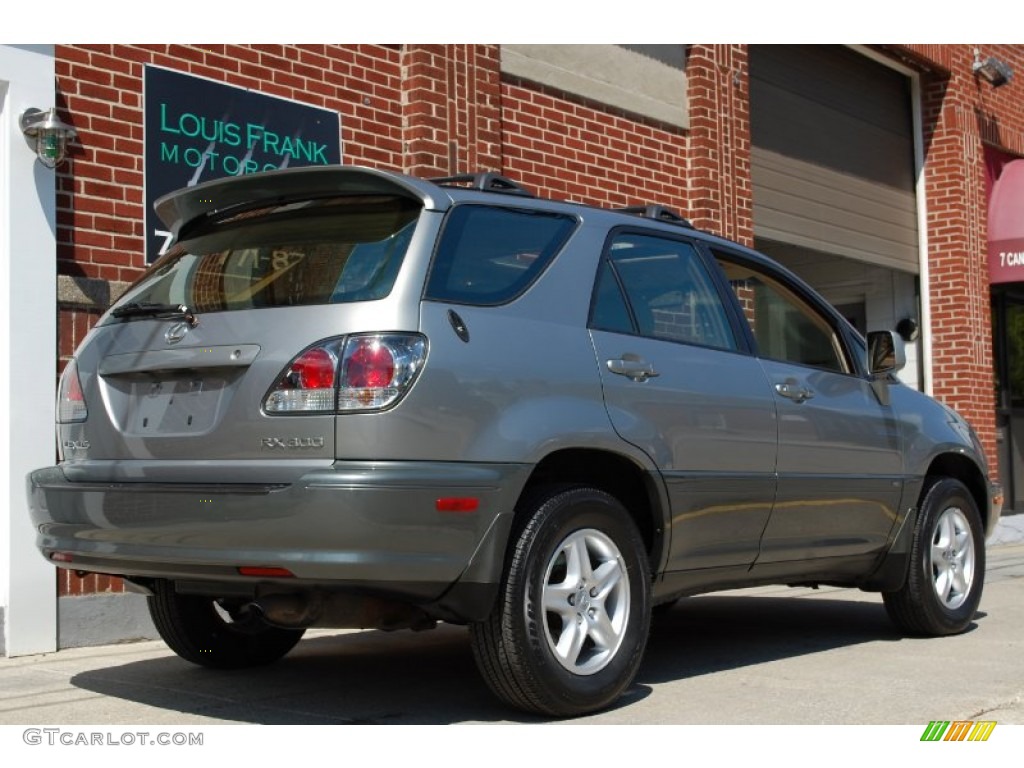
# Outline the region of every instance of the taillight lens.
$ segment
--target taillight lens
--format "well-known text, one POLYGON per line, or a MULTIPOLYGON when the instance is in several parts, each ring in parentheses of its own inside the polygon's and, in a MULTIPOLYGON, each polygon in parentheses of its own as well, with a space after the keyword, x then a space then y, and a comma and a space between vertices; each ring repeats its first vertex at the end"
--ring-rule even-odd
POLYGON ((338 398, 338 412, 346 412, 383 409, 394 404, 407 392, 425 362, 427 348, 426 341, 422 336, 411 334, 375 334, 351 336, 347 339, 342 359, 338 398))
POLYGON ((336 395, 335 387, 338 361, 336 349, 337 342, 328 342, 307 349, 291 362, 265 399, 264 408, 268 413, 301 413, 330 412, 335 409, 336 395))
POLYGON ((57 419, 59 423, 68 423, 81 422, 87 420, 88 412, 84 397, 83 391, 78 374, 76 362, 73 358, 67 365, 60 379, 57 407, 57 419))
POLYGON ((358 339, 346 352, 344 367, 345 382, 348 388, 357 389, 378 389, 388 387, 394 378, 395 365, 394 357, 389 347, 378 339, 358 339))
POLYGON ((335 355, 327 349, 320 347, 315 347, 302 354, 297 360, 292 363, 292 368, 297 385, 306 390, 329 389, 334 387, 337 363, 335 355))
POLYGON ((408 391, 425 361, 427 349, 426 339, 419 334, 363 334, 325 340, 305 350, 289 364, 264 400, 264 410, 271 414, 326 412, 345 412, 377 410, 393 405, 408 391))

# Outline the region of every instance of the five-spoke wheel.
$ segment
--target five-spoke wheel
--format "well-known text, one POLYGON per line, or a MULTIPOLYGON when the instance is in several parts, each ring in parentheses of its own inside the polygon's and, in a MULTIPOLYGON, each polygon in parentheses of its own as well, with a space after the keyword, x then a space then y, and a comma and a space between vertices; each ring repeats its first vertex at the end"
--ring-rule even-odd
POLYGON ((904 584, 899 590, 883 593, 885 606, 892 620, 904 631, 922 635, 944 635, 962 632, 970 625, 980 601, 984 581, 985 553, 980 514, 971 493, 960 481, 949 478, 930 478, 924 489, 916 521, 910 555, 910 568, 904 584))
POLYGON ((950 506, 941 513, 936 523, 930 549, 931 568, 936 596, 947 609, 953 610, 959 608, 970 594, 975 572, 975 543, 970 524, 962 509, 956 506, 950 506))
POLYGON ((549 647, 561 665, 574 674, 588 675, 600 671, 613 659, 625 636, 630 611, 630 593, 628 575, 623 558, 614 542, 598 529, 584 529, 571 533, 553 553, 545 574, 543 590, 544 628, 549 647))
POLYGON ((632 682, 642 658, 649 627, 650 569, 643 541, 631 516, 617 499, 598 489, 579 486, 549 490, 537 495, 519 511, 521 522, 505 570, 500 597, 489 619, 470 626, 474 656, 486 682, 501 699, 518 708, 554 716, 579 715, 609 706, 632 682))

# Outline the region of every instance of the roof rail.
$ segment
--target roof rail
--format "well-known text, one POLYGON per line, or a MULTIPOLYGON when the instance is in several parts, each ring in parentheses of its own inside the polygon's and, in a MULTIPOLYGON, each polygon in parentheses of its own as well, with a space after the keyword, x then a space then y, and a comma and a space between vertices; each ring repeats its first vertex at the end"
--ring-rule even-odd
POLYGON ((692 223, 681 215, 675 210, 662 205, 651 204, 647 205, 633 206, 615 209, 620 212, 639 216, 666 223, 675 224, 687 228, 694 229, 692 223))
POLYGON ((535 197, 533 193, 523 186, 495 172, 478 172, 474 174, 464 174, 438 178, 430 178, 429 181, 442 186, 454 186, 468 183, 471 188, 483 191, 531 197, 535 197))

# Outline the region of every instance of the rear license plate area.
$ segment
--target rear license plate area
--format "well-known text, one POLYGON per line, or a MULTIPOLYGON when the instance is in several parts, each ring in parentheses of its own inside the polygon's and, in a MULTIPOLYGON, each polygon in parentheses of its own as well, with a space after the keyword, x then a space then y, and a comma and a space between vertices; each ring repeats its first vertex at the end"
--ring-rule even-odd
POLYGON ((131 400, 132 405, 127 421, 127 432, 138 435, 182 435, 202 433, 212 428, 216 422, 225 390, 225 380, 217 377, 185 377, 139 380, 132 382, 131 400))

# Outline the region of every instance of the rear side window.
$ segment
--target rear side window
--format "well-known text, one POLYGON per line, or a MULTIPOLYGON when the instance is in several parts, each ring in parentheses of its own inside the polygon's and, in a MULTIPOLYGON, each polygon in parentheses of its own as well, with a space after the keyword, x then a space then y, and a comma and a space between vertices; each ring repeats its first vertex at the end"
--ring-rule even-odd
POLYGON ((240 213, 202 224, 198 230, 187 235, 145 273, 118 303, 184 304, 195 312, 206 312, 375 300, 388 296, 403 260, 422 206, 414 200, 395 196, 355 196, 294 202, 240 213))
POLYGON ((426 299, 473 305, 495 305, 508 302, 520 295, 534 282, 561 249, 576 226, 576 220, 570 216, 510 208, 475 205, 462 205, 456 207, 448 214, 427 282, 426 299))

